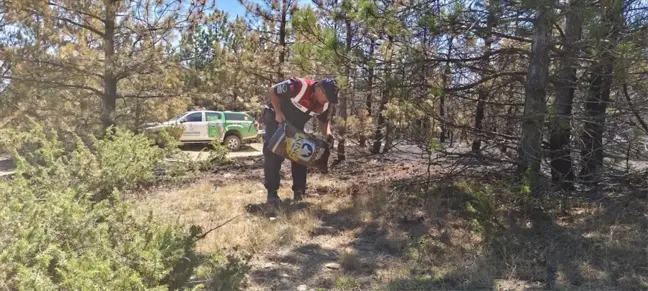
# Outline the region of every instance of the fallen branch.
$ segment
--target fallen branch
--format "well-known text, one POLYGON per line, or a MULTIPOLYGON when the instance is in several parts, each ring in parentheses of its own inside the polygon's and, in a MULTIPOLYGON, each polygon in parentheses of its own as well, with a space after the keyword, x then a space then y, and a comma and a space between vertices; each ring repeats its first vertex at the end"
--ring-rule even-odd
POLYGON ((201 239, 204 239, 207 235, 213 231, 218 229, 224 226, 235 219, 240 216, 240 214, 233 217, 221 224, 215 227, 200 235, 195 237, 195 242, 201 239))

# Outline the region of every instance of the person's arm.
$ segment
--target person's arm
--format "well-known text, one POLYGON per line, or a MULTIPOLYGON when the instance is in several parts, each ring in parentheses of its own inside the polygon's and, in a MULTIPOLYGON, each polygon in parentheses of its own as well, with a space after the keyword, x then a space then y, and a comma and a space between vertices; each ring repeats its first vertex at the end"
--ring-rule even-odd
POLYGON ((329 115, 331 111, 330 106, 326 111, 317 116, 318 122, 319 127, 321 132, 327 139, 328 140, 330 140, 332 136, 331 125, 329 118, 329 115))
POLYGON ((318 120, 320 130, 325 137, 327 137, 330 135, 331 135, 330 123, 327 121, 324 122, 320 120, 318 120))
POLYGON ((275 119, 278 123, 282 123, 285 122, 285 117, 282 110, 281 105, 281 101, 275 90, 273 86, 270 90, 271 103, 272 103, 275 113, 275 119))
POLYGON ((283 99, 292 98, 296 93, 296 89, 297 81, 293 79, 291 79, 278 83, 272 86, 269 91, 271 102, 273 106, 275 113, 275 120, 279 123, 285 122, 285 116, 282 110, 281 105, 281 100, 283 99))

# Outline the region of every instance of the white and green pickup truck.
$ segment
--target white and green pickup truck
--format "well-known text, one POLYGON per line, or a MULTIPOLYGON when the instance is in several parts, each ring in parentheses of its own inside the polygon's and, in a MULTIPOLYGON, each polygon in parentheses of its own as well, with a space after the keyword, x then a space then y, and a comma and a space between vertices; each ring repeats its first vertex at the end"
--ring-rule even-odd
POLYGON ((258 128, 259 125, 252 116, 244 112, 200 110, 198 111, 189 111, 166 122, 145 128, 145 130, 155 130, 171 126, 181 126, 185 129, 180 139, 181 144, 198 143, 209 143, 214 140, 218 140, 225 144, 230 150, 234 151, 239 150, 243 142, 257 139, 261 133, 258 128))

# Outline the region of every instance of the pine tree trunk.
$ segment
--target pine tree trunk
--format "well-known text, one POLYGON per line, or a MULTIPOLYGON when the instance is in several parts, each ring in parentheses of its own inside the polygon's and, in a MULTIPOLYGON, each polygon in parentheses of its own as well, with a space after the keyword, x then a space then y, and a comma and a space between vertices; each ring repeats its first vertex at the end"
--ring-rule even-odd
POLYGON ((553 183, 561 189, 566 190, 572 189, 575 175, 572 166, 570 141, 571 135, 571 119, 573 98, 576 87, 576 67, 578 64, 578 50, 577 43, 581 38, 583 22, 582 15, 581 0, 571 0, 568 9, 566 23, 564 46, 564 53, 561 61, 562 67, 558 79, 556 98, 556 111, 553 119, 550 136, 551 163, 552 179, 553 183))
POLYGON ((278 81, 282 81, 285 77, 282 68, 285 62, 286 48, 286 35, 287 15, 289 11, 288 0, 282 0, 281 15, 280 25, 279 32, 279 50, 280 48, 278 60, 277 73, 278 81))
POLYGON ((381 147, 382 147, 383 135, 382 129, 385 127, 386 119, 383 113, 386 108, 388 97, 388 91, 386 88, 382 93, 381 103, 378 109, 378 115, 377 126, 375 131, 374 140, 371 152, 372 154, 376 154, 380 153, 381 147))
MULTIPOLYGON (((367 119, 371 116, 372 112, 373 94, 372 95, 373 90, 374 66, 370 64, 366 64, 369 66, 368 71, 368 82, 367 80, 368 92, 366 97, 366 101, 367 119)), ((370 42, 369 55, 369 62, 373 58, 374 52, 375 40, 372 38, 370 42)), ((364 148, 366 145, 366 141, 367 137, 364 133, 364 126, 363 128, 363 133, 360 139, 360 145, 364 148)))
POLYGON ((582 167, 580 174, 581 178, 587 182, 594 182, 602 169, 604 156, 603 145, 603 137, 605 126, 607 105, 610 100, 610 95, 613 78, 613 70, 615 58, 614 54, 614 50, 618 41, 622 19, 623 7, 623 1, 619 0, 609 0, 602 3, 603 15, 600 23, 609 29, 603 37, 607 43, 600 54, 600 59, 597 63, 593 64, 590 74, 591 81, 585 103, 585 121, 582 136, 583 147, 581 151, 582 167))
POLYGON ((114 117, 116 108, 117 92, 117 86, 118 80, 114 75, 114 70, 113 66, 115 50, 114 43, 115 31, 116 3, 112 0, 106 1, 105 21, 105 30, 103 38, 104 54, 105 63, 104 68, 104 74, 103 78, 104 84, 104 94, 102 100, 102 107, 101 120, 104 131, 105 130, 116 123, 114 117))
MULTIPOLYGON (((339 133, 338 150, 338 161, 340 162, 346 160, 345 149, 346 129, 348 116, 347 115, 347 94, 342 94, 340 101, 340 114, 342 119, 343 125, 340 129, 339 133)), ((351 51, 352 41, 352 31, 351 22, 349 18, 345 19, 346 33, 346 48, 347 52, 351 51)), ((351 71, 351 64, 346 64, 346 74, 347 84, 349 84, 351 71)), ((351 90, 347 90, 348 94, 351 90)))
POLYGON ((445 113, 446 115, 445 108, 445 93, 442 93, 440 97, 439 110, 439 111, 441 122, 440 142, 442 143, 446 142, 446 137, 448 136, 446 124, 445 119, 445 113))
MULTIPOLYGON (((429 117, 425 116, 417 121, 417 127, 414 132, 416 135, 416 131, 420 132, 425 132, 425 135, 419 135, 418 141, 426 140, 429 145, 429 139, 434 136, 433 133, 426 128, 426 121, 429 117)), ((429 89, 427 85, 428 75, 428 65, 424 63, 421 68, 422 72, 420 81, 422 93, 422 100, 429 100, 429 89)), ((423 30, 422 48, 423 52, 423 60, 428 60, 428 29, 426 26, 423 30)))
MULTIPOLYGON (((381 98, 381 102, 379 108, 378 117, 378 121, 374 137, 374 141, 371 153, 376 154, 380 153, 381 148, 384 137, 383 130, 384 127, 386 131, 386 118, 384 114, 384 111, 389 100, 390 89, 391 73, 391 55, 387 55, 385 61, 385 82, 384 87, 381 98)), ((388 36, 388 47, 387 51, 391 51, 392 41, 392 36, 388 36)))
MULTIPOLYGON (((506 118, 505 118, 507 125, 504 130, 504 134, 508 136, 512 136, 513 134, 514 127, 511 125, 515 110, 515 106, 508 106, 506 118)), ((508 146, 506 138, 502 143, 501 146, 500 151, 501 149, 502 153, 506 153, 508 150, 508 146)))
MULTIPOLYGON (((473 141, 472 146, 472 152, 476 154, 481 154, 481 148, 482 138, 484 134, 483 122, 484 122, 486 102, 489 94, 489 89, 486 84, 481 84, 478 89, 478 100, 476 110, 474 127, 477 135, 473 141)), ((481 66, 485 70, 481 77, 486 78, 487 71, 490 67, 490 57, 492 53, 492 48, 493 40, 492 31, 496 22, 495 8, 499 5, 498 2, 491 0, 488 5, 487 25, 484 38, 485 39, 484 50, 484 55, 481 66)))
POLYGON ((483 129, 484 112, 485 102, 487 98, 488 94, 485 88, 478 88, 478 99, 475 116, 475 123, 474 125, 476 133, 476 136, 472 143, 471 149, 474 154, 480 154, 481 150, 481 136, 484 134, 483 129))
MULTIPOLYGON (((439 112, 441 127, 440 139, 440 143, 444 143, 449 134, 447 129, 446 116, 446 88, 450 87, 452 83, 451 78, 451 71, 450 62, 446 62, 446 64, 442 78, 442 82, 443 90, 441 93, 439 105, 439 112)), ((448 39, 448 51, 445 59, 450 59, 453 46, 454 37, 451 35, 448 39)))
POLYGON ((546 6, 541 3, 536 3, 539 7, 534 26, 534 36, 532 44, 532 49, 527 77, 527 82, 524 112, 524 118, 522 126, 522 137, 520 142, 518 175, 526 175, 527 182, 533 194, 538 194, 538 180, 540 173, 542 154, 541 148, 542 136, 546 107, 546 87, 548 83, 549 69, 549 58, 550 40, 552 21, 551 21, 554 4, 554 1, 547 1, 546 6))
POLYGON ((392 126, 388 121, 385 125, 385 137, 384 135, 385 144, 382 150, 382 153, 386 153, 390 150, 393 145, 394 134, 393 133, 393 128, 392 126))
POLYGON ((608 75, 612 75, 611 66, 605 65, 605 57, 598 63, 593 65, 591 69, 591 79, 587 96, 585 102, 585 121, 583 126, 582 141, 583 146, 581 152, 582 162, 582 168, 580 174, 581 178, 585 181, 593 181, 598 173, 603 164, 603 149, 602 140, 604 129, 606 115, 605 113, 609 99, 609 86, 608 75))

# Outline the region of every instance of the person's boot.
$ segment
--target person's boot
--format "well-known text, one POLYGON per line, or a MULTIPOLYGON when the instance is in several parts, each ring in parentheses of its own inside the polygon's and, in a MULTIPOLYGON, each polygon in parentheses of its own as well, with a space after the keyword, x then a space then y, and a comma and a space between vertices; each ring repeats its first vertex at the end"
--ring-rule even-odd
POLYGON ((275 208, 279 208, 279 207, 281 203, 280 197, 278 196, 277 191, 268 191, 267 199, 266 204, 275 208))
POLYGON ((305 191, 303 190, 295 190, 294 193, 293 201, 297 202, 302 201, 305 197, 305 191))
POLYGON ((277 191, 269 191, 267 196, 266 203, 258 203, 248 204, 245 208, 247 212, 255 214, 271 215, 272 216, 276 214, 281 205, 281 201, 278 195, 277 196, 277 191))

